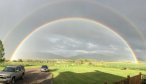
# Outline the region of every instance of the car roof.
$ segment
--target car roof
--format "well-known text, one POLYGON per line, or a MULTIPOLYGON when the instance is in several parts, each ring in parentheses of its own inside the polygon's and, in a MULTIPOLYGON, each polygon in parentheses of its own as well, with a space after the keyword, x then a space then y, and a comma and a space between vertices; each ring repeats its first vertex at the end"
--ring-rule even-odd
POLYGON ((48 68, 48 66, 46 65, 42 65, 41 68, 48 68))
POLYGON ((9 65, 5 67, 14 67, 14 68, 22 65, 9 65))
POLYGON ((5 66, 7 67, 11 67, 16 68, 18 66, 5 66))
POLYGON ((46 65, 41 65, 44 66, 48 66, 46 65))

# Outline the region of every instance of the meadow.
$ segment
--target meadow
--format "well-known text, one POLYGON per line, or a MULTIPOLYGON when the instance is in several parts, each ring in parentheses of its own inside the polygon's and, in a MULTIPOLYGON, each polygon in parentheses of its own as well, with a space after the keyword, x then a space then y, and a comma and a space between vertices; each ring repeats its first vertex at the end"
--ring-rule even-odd
POLYGON ((20 64, 26 66, 26 69, 31 68, 37 68, 39 69, 41 65, 48 65, 50 69, 50 73, 51 71, 53 74, 54 80, 53 78, 54 83, 52 84, 104 84, 102 83, 107 82, 110 84, 113 82, 120 80, 127 77, 127 75, 133 76, 139 74, 140 71, 142 74, 146 74, 146 62, 139 62, 138 64, 134 64, 129 62, 100 62, 85 60, 79 60, 75 61, 71 60, 57 60, 51 61, 53 60, 46 61, 42 61, 36 60, 38 61, 33 61, 9 62, 1 63, 0 68, 1 70, 4 66, 11 65, 18 65, 20 64))

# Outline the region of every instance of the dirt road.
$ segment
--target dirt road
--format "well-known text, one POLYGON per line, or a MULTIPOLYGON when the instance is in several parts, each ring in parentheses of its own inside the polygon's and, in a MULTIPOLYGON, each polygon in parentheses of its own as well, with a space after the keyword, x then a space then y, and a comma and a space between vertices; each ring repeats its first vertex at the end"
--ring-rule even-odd
POLYGON ((30 70, 26 70, 25 76, 23 80, 18 80, 17 79, 16 84, 52 84, 52 74, 49 72, 40 72, 40 70, 38 69, 32 69, 30 70))

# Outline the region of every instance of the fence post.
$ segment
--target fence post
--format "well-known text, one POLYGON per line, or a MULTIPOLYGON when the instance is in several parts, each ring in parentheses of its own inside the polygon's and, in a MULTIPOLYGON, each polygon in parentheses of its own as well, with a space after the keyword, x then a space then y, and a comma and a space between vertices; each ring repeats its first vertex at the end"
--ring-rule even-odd
POLYGON ((140 81, 138 82, 142 83, 142 73, 141 72, 139 73, 140 81))
POLYGON ((142 73, 140 71, 139 75, 142 76, 142 73))
POLYGON ((130 84, 130 75, 128 75, 127 78, 127 84, 130 84))

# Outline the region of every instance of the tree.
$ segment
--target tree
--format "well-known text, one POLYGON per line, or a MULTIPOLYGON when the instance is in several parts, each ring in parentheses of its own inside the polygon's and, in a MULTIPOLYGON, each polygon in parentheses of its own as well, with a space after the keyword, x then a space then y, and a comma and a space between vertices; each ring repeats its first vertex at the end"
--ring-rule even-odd
POLYGON ((23 62, 23 60, 22 59, 18 59, 18 62, 23 62))
POLYGON ((5 60, 4 56, 5 54, 3 44, 1 40, 0 41, 0 62, 3 62, 5 60))

